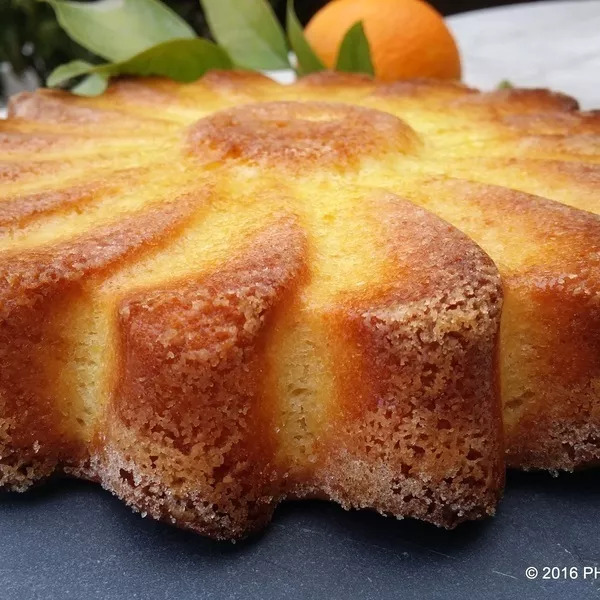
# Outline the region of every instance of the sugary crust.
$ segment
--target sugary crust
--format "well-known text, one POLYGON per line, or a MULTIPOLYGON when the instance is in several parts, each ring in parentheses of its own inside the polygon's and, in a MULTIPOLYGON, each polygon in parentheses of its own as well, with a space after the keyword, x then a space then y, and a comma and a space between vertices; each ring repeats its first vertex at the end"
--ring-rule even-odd
POLYGON ((499 391, 502 397, 509 465, 527 468, 571 469, 600 462, 598 398, 600 391, 599 229, 598 214, 599 112, 580 113, 573 98, 543 90, 503 90, 484 94, 455 82, 418 80, 385 84, 354 74, 317 73, 286 87, 250 72, 211 72, 195 83, 179 84, 160 79, 119 79, 98 99, 45 90, 12 99, 8 120, 0 124, 0 226, 2 230, 0 266, 0 487, 22 490, 56 470, 97 480, 140 512, 219 538, 237 538, 265 524, 278 501, 288 497, 330 497, 349 507, 368 507, 400 517, 414 516, 446 527, 493 512, 503 481, 499 391), (75 412, 81 391, 68 377, 82 377, 87 365, 72 364, 75 343, 84 363, 88 329, 68 320, 72 314, 84 322, 97 308, 102 335, 92 339, 99 383, 89 420, 79 424, 75 412), (479 247, 450 225, 382 190, 395 190, 462 229, 489 251, 501 272, 505 298, 498 344, 502 292, 495 266, 479 247), (504 185, 557 200, 576 208, 509 190, 449 179, 443 174, 504 185), (311 446, 305 455, 282 415, 298 418, 311 446), (280 361, 300 361, 294 371, 280 361), (197 192, 206 185, 216 193, 197 192))
MULTIPOLYGON (((520 306, 513 312, 525 322, 522 327, 507 328, 502 338, 505 351, 505 369, 508 382, 505 396, 507 464, 514 467, 556 470, 570 470, 600 463, 600 414, 598 403, 600 388, 600 368, 597 357, 600 350, 600 289, 596 265, 594 273, 587 264, 573 273, 567 272, 561 277, 538 268, 515 278, 505 277, 507 307, 520 306), (527 381, 512 380, 511 370, 524 370, 519 364, 526 360, 527 381), (525 339, 530 343, 524 347, 525 339)), ((596 241, 600 230, 596 223, 596 241)))
POLYGON ((73 139, 66 136, 60 136, 49 134, 44 134, 38 133, 34 138, 28 130, 23 131, 19 131, 15 125, 14 121, 8 121, 2 120, 0 123, 0 149, 5 157, 20 152, 26 155, 36 152, 43 152, 65 143, 70 148, 73 139), (4 127, 4 123, 10 123, 12 127, 4 127))
POLYGON ((197 280, 185 281, 165 289, 152 289, 125 300, 119 305, 119 362, 116 385, 105 423, 100 428, 96 471, 102 483, 138 510, 217 538, 236 538, 266 523, 283 492, 281 477, 275 467, 276 440, 272 423, 275 404, 261 387, 262 347, 276 307, 291 300, 305 272, 306 250, 305 235, 293 217, 285 217, 261 230, 240 254, 213 273, 197 280))
POLYGON ((51 327, 52 316, 57 308, 68 308, 69 301, 77 297, 85 279, 114 267, 135 255, 152 249, 157 240, 174 232, 194 212, 196 201, 182 198, 179 203, 171 203, 157 209, 148 210, 65 243, 47 246, 19 253, 7 252, 0 254, 0 374, 0 487, 22 491, 36 481, 49 476, 58 465, 78 463, 85 459, 88 450, 82 446, 76 431, 67 430, 59 398, 54 395, 52 376, 45 366, 61 342, 53 337, 51 327))
POLYGON ((485 235, 491 231, 501 246, 510 247, 519 242, 521 256, 501 253, 496 246, 490 251, 500 268, 506 298, 501 339, 501 353, 505 431, 508 465, 517 467, 571 470, 576 467, 600 463, 600 412, 597 399, 600 388, 600 362, 597 357, 600 347, 600 217, 535 196, 503 188, 458 180, 440 178, 422 182, 420 186, 422 193, 434 196, 441 193, 461 199, 471 211, 480 210, 488 217, 487 232, 472 233, 485 244, 485 235), (527 231, 527 242, 518 241, 523 230, 527 231))
POLYGON ((501 112, 528 114, 526 113, 563 112, 576 111, 579 107, 577 100, 567 95, 545 89, 530 89, 508 88, 485 93, 481 93, 468 95, 456 101, 456 105, 461 105, 469 108, 478 105, 490 106, 501 112))
POLYGON ((117 110, 88 103, 78 97, 62 91, 41 89, 36 92, 22 92, 10 98, 8 106, 8 118, 15 118, 38 123, 53 131, 69 130, 78 132, 92 130, 95 136, 109 135, 118 135, 121 130, 131 136, 131 131, 148 131, 164 129, 167 125, 159 119, 147 117, 143 118, 117 110))
POLYGON ((4 199, 0 205, 0 231, 6 226, 22 224, 28 218, 41 213, 47 213, 61 207, 83 204, 93 196, 97 189, 95 185, 77 185, 70 189, 61 189, 44 193, 36 193, 9 197, 4 199))
POLYGON ((307 75, 299 79, 296 85, 297 88, 310 87, 320 88, 337 87, 347 87, 354 88, 361 87, 370 88, 374 86, 374 79, 365 74, 327 71, 322 71, 307 75))
POLYGON ((237 159, 292 169, 304 169, 310 166, 322 168, 327 166, 341 168, 356 163, 359 158, 384 152, 409 153, 418 148, 419 140, 414 131, 399 119, 387 113, 366 108, 328 102, 264 102, 225 110, 196 122, 189 132, 188 143, 190 150, 202 160, 212 162, 237 159))
POLYGON ((493 262, 468 238, 429 213, 389 194, 372 199, 373 209, 382 223, 382 240, 394 261, 387 288, 370 297, 348 298, 330 316, 342 341, 336 350, 337 406, 321 450, 327 458, 320 474, 327 495, 346 506, 373 507, 383 513, 416 517, 445 527, 493 513, 504 482, 503 451, 496 362, 502 295, 500 279, 493 262))
POLYGON ((444 81, 421 78, 382 84, 378 85, 373 92, 373 96, 380 97, 401 98, 403 97, 423 100, 434 96, 446 102, 467 96, 474 95, 479 95, 477 90, 464 85, 459 82, 444 80, 444 81))
MULTIPOLYGON (((509 305, 519 300, 521 320, 527 315, 529 343, 526 347, 529 375, 526 385, 514 386, 520 392, 507 395, 505 402, 510 412, 518 414, 518 420, 511 419, 511 426, 506 428, 508 465, 535 468, 568 470, 600 462, 600 407, 598 403, 600 388, 600 364, 598 360, 600 349, 600 219, 593 215, 560 206, 546 212, 545 218, 539 221, 540 228, 553 222, 552 216, 561 217, 560 233, 569 240, 561 250, 560 260, 532 266, 519 274, 507 275, 504 279, 509 305)), ((525 353, 520 349, 524 344, 524 331, 517 327, 515 331, 507 329, 504 335, 507 359, 505 368, 508 372, 525 353)))
POLYGON ((224 95, 228 95, 232 93, 241 93, 246 94, 257 88, 271 88, 278 87, 278 84, 268 77, 258 72, 250 71, 226 71, 214 70, 207 73, 199 82, 201 86, 224 95))
POLYGON ((122 77, 112 83, 108 89, 104 97, 107 104, 113 102, 126 104, 132 102, 143 105, 147 104, 159 107, 176 103, 181 101, 178 93, 181 87, 181 85, 171 80, 160 78, 146 78, 142 79, 131 77, 122 77))
POLYGON ((316 471, 300 481, 288 479, 277 454, 280 444, 274 425, 278 402, 262 387, 263 351, 279 307, 291 303, 306 279, 307 242, 295 219, 288 216, 257 233, 242 252, 214 273, 164 289, 145 291, 123 301, 119 309, 119 363, 113 399, 98 432, 98 448, 92 469, 101 482, 139 511, 218 538, 237 538, 265 524, 277 503, 287 496, 327 496, 349 507, 370 507, 399 516, 415 516, 450 528, 465 519, 492 513, 503 484, 501 430, 495 362, 501 299, 500 282, 492 262, 464 236, 426 212, 389 195, 372 201, 399 272, 388 274, 402 279, 367 303, 344 297, 325 318, 333 321, 335 356, 353 369, 347 373, 343 367, 336 376, 338 397, 326 431, 318 440, 316 471), (371 444, 379 444, 375 452, 364 451, 371 444))
POLYGON ((590 112, 564 111, 566 112, 526 113, 511 114, 503 116, 503 124, 520 132, 534 133, 539 134, 596 134, 600 133, 600 111, 590 112))
POLYGON ((37 162, 33 161, 11 162, 4 162, 0 161, 0 184, 17 182, 17 181, 30 179, 56 171, 58 165, 53 161, 37 162))
POLYGON ((42 90, 36 93, 28 92, 23 92, 10 98, 8 109, 9 118, 18 118, 30 121, 40 121, 55 124, 59 123, 80 124, 95 124, 103 122, 120 121, 123 115, 113 111, 100 111, 92 108, 78 106, 76 100, 72 100, 70 96, 63 92, 51 90, 42 90))
POLYGON ((13 231, 23 227, 37 217, 70 210, 83 210, 83 206, 88 206, 108 194, 117 193, 119 189, 119 184, 129 185, 139 180, 145 173, 132 170, 126 170, 122 172, 112 172, 110 182, 101 177, 94 181, 80 182, 70 185, 65 185, 42 192, 5 195, 0 204, 0 236, 9 234, 13 231))

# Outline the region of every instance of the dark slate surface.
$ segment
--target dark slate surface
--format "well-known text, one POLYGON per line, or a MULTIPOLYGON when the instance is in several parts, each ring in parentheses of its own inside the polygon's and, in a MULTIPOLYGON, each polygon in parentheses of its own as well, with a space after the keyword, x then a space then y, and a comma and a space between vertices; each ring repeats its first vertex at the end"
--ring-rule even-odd
POLYGON ((289 503, 279 508, 272 524, 263 535, 239 544, 216 543, 134 515, 116 499, 91 484, 70 481, 54 483, 28 493, 0 495, 0 596, 1 600, 186 599, 214 598, 267 599, 297 598, 342 599, 498 599, 523 600, 543 598, 596 599, 600 597, 600 470, 554 478, 545 474, 510 474, 505 498, 495 519, 465 525, 451 533, 413 521, 394 521, 366 511, 348 513, 331 504, 321 502, 289 503), (578 580, 526 580, 525 569, 529 566, 578 567, 578 580), (599 566, 599 577, 583 579, 583 568, 599 566))

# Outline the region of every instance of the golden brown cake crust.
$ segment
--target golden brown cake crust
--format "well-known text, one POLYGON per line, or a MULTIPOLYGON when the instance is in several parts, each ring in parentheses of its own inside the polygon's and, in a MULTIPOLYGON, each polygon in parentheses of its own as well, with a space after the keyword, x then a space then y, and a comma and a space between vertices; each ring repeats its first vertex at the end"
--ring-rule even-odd
POLYGON ((514 190, 464 181, 439 178, 421 182, 421 192, 430 195, 445 193, 481 210, 491 222, 503 220, 504 234, 502 242, 507 245, 515 242, 510 231, 515 224, 526 231, 528 246, 523 243, 522 251, 529 251, 539 245, 544 254, 542 262, 536 255, 520 264, 503 264, 500 268, 506 299, 501 343, 504 349, 503 388, 507 460, 508 466, 568 470, 597 462, 600 436, 600 415, 598 401, 600 366, 598 355, 600 346, 600 219, 595 215, 514 190), (521 376, 519 365, 524 362, 528 365, 527 378, 521 376))
POLYGON ((599 112, 580 112, 574 99, 544 90, 506 90, 483 93, 454 82, 417 80, 382 85, 362 75, 317 73, 286 87, 250 72, 211 72, 197 82, 185 85, 158 79, 119 79, 100 97, 84 98, 46 89, 14 97, 0 132, 0 486, 20 491, 56 471, 96 480, 141 512, 217 538, 238 538, 266 524, 278 502, 286 498, 328 497, 347 507, 369 507, 399 517, 416 517, 446 527, 493 512, 503 486, 503 463, 522 468, 569 469, 600 463, 600 289, 599 112))
POLYGON ((521 114, 532 113, 536 114, 548 112, 575 111, 579 108, 578 101, 567 95, 544 89, 530 89, 506 88, 491 92, 469 95, 458 101, 459 104, 468 105, 488 105, 502 112, 517 112, 521 114))
POLYGON ((106 424, 101 429, 97 471, 103 484, 141 511, 215 537, 236 538, 265 523, 283 490, 273 463, 276 442, 272 425, 274 405, 261 389, 262 343, 276 305, 288 301, 304 275, 306 255, 304 235, 293 217, 285 217, 259 231, 248 248, 216 272, 196 281, 185 281, 165 289, 152 289, 122 301, 119 310, 120 363, 113 398, 109 406, 106 424))
POLYGON ((373 210, 387 235, 390 252, 401 282, 369 299, 340 298, 322 318, 331 323, 331 343, 336 350, 336 401, 329 411, 329 422, 316 443, 317 460, 302 480, 287 477, 285 463, 276 457, 280 443, 274 425, 279 402, 261 380, 264 346, 278 317, 278 309, 291 303, 308 277, 306 237, 295 219, 287 216, 258 232, 247 247, 212 275, 164 289, 144 291, 122 301, 119 310, 120 362, 106 423, 99 428, 98 447, 91 469, 102 483, 140 511, 217 538, 237 538, 265 524, 277 503, 286 497, 325 496, 350 507, 372 507, 386 513, 418 517, 449 528, 466 519, 493 513, 503 482, 503 453, 496 373, 496 349, 501 300, 501 284, 492 262, 466 238, 431 215, 389 194, 372 200, 373 210), (405 469, 415 462, 414 448, 421 449, 413 474, 405 469), (371 444, 378 444, 378 451, 362 453, 371 444), (410 265, 420 265, 412 273, 401 272, 410 265), (441 435, 445 439, 443 452, 438 444, 441 435))
POLYGON ((502 296, 501 282, 492 261, 460 233, 430 214, 390 194, 378 195, 372 200, 373 210, 385 230, 383 240, 395 264, 388 276, 389 286, 373 295, 344 298, 343 308, 333 311, 331 317, 343 341, 336 352, 337 418, 332 418, 326 440, 323 472, 319 473, 328 496, 347 506, 374 507, 382 513, 411 515, 447 527, 494 512, 504 480, 501 413, 498 403, 497 359, 498 329, 502 296))
POLYGON ((34 482, 51 474, 57 466, 77 464, 87 459, 88 449, 83 447, 76 433, 69 429, 71 419, 65 419, 59 399, 53 396, 53 383, 45 366, 52 353, 59 350, 61 341, 52 336, 52 317, 54 309, 70 297, 80 293, 80 281, 153 246, 160 237, 173 232, 190 215, 195 203, 191 200, 181 199, 181 201, 125 219, 68 242, 16 254, 10 251, 0 254, 0 361, 2 365, 0 380, 0 397, 2 401, 2 418, 0 424, 0 486, 21 491, 34 482))
POLYGON ((418 144, 418 137, 403 121, 387 113, 367 108, 327 102, 264 102, 257 104, 249 104, 222 111, 196 123, 190 131, 188 143, 191 151, 204 161, 212 162, 239 159, 271 165, 280 168, 305 168, 309 165, 320 168, 324 166, 342 168, 367 155, 384 151, 405 153, 413 150, 418 144))
POLYGON ((40 90, 36 92, 23 92, 11 98, 8 107, 8 113, 9 117, 48 123, 52 125, 73 125, 80 126, 105 124, 113 128, 130 128, 143 123, 146 128, 153 122, 109 109, 88 108, 83 102, 77 102, 78 99, 67 99, 64 92, 52 90, 40 90))

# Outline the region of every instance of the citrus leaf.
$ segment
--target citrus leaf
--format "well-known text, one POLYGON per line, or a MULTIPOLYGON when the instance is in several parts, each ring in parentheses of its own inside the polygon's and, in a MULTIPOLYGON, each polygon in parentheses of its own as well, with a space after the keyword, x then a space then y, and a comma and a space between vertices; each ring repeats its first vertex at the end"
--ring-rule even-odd
POLYGON ((498 89, 510 89, 516 87, 507 79, 503 79, 498 83, 497 88, 498 89))
POLYGON ((71 91, 75 94, 83 96, 96 96, 102 94, 106 89, 108 85, 108 77, 97 73, 92 73, 84 78, 80 83, 73 87, 71 91))
POLYGON ((90 75, 71 90, 75 93, 85 95, 96 95, 103 92, 110 77, 119 75, 164 76, 182 82, 189 82, 197 79, 210 69, 227 69, 232 67, 231 60, 225 51, 208 40, 198 38, 192 39, 171 40, 152 47, 124 61, 99 65, 88 64, 84 70, 85 61, 74 61, 56 68, 48 79, 48 85, 57 86, 73 78, 86 74, 90 75))
POLYGON ((46 82, 49 87, 56 87, 69 80, 84 74, 90 73, 90 71, 96 66, 86 61, 80 60, 74 60, 70 62, 59 66, 52 71, 48 77, 46 82))
POLYGON ((346 33, 342 41, 337 59, 336 70, 340 71, 364 73, 374 76, 374 70, 371 57, 369 44, 365 34, 362 22, 357 22, 346 33))
POLYGON ((200 0, 213 37, 229 54, 236 65, 245 68, 263 70, 289 68, 285 35, 270 6, 265 0, 200 0))
POLYGON ((98 68, 96 72, 117 75, 121 74, 146 76, 151 75, 165 76, 180 82, 190 82, 197 79, 210 69, 229 69, 233 66, 231 60, 223 49, 206 39, 198 38, 194 39, 187 39, 173 40, 159 44, 125 61, 108 65, 98 68))
POLYGON ((296 55, 297 61, 296 72, 300 75, 307 74, 313 72, 324 70, 325 66, 313 50, 306 39, 301 25, 295 13, 293 0, 288 0, 286 25, 288 38, 292 49, 296 55))
POLYGON ((116 62, 124 60, 157 44, 173 39, 194 38, 195 34, 191 27, 173 11, 158 0, 101 0, 94 2, 74 2, 62 0, 47 0, 54 9, 60 25, 71 38, 90 51, 107 60, 116 62))

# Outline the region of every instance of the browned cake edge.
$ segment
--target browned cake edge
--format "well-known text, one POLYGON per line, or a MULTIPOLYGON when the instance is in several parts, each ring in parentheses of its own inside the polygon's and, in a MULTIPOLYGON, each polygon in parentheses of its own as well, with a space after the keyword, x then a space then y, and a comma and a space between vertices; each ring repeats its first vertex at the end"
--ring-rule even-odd
POLYGON ((265 345, 278 308, 289 304, 307 276, 305 235, 292 216, 266 226, 240 254, 206 277, 144 292, 124 301, 119 311, 120 357, 113 397, 100 428, 91 468, 102 484, 139 511, 216 538, 237 539, 266 524, 278 502, 287 497, 328 497, 348 507, 375 508, 383 513, 420 518, 445 527, 493 513, 503 486, 503 451, 497 379, 497 349, 501 300, 501 282, 492 261, 466 237, 429 213, 390 195, 373 201, 398 270, 388 274, 399 282, 368 297, 341 297, 323 316, 335 362, 335 394, 324 431, 317 437, 315 465, 306 465, 302 477, 288 477, 288 466, 277 457, 278 441, 273 426, 278 400, 262 381, 265 345))

